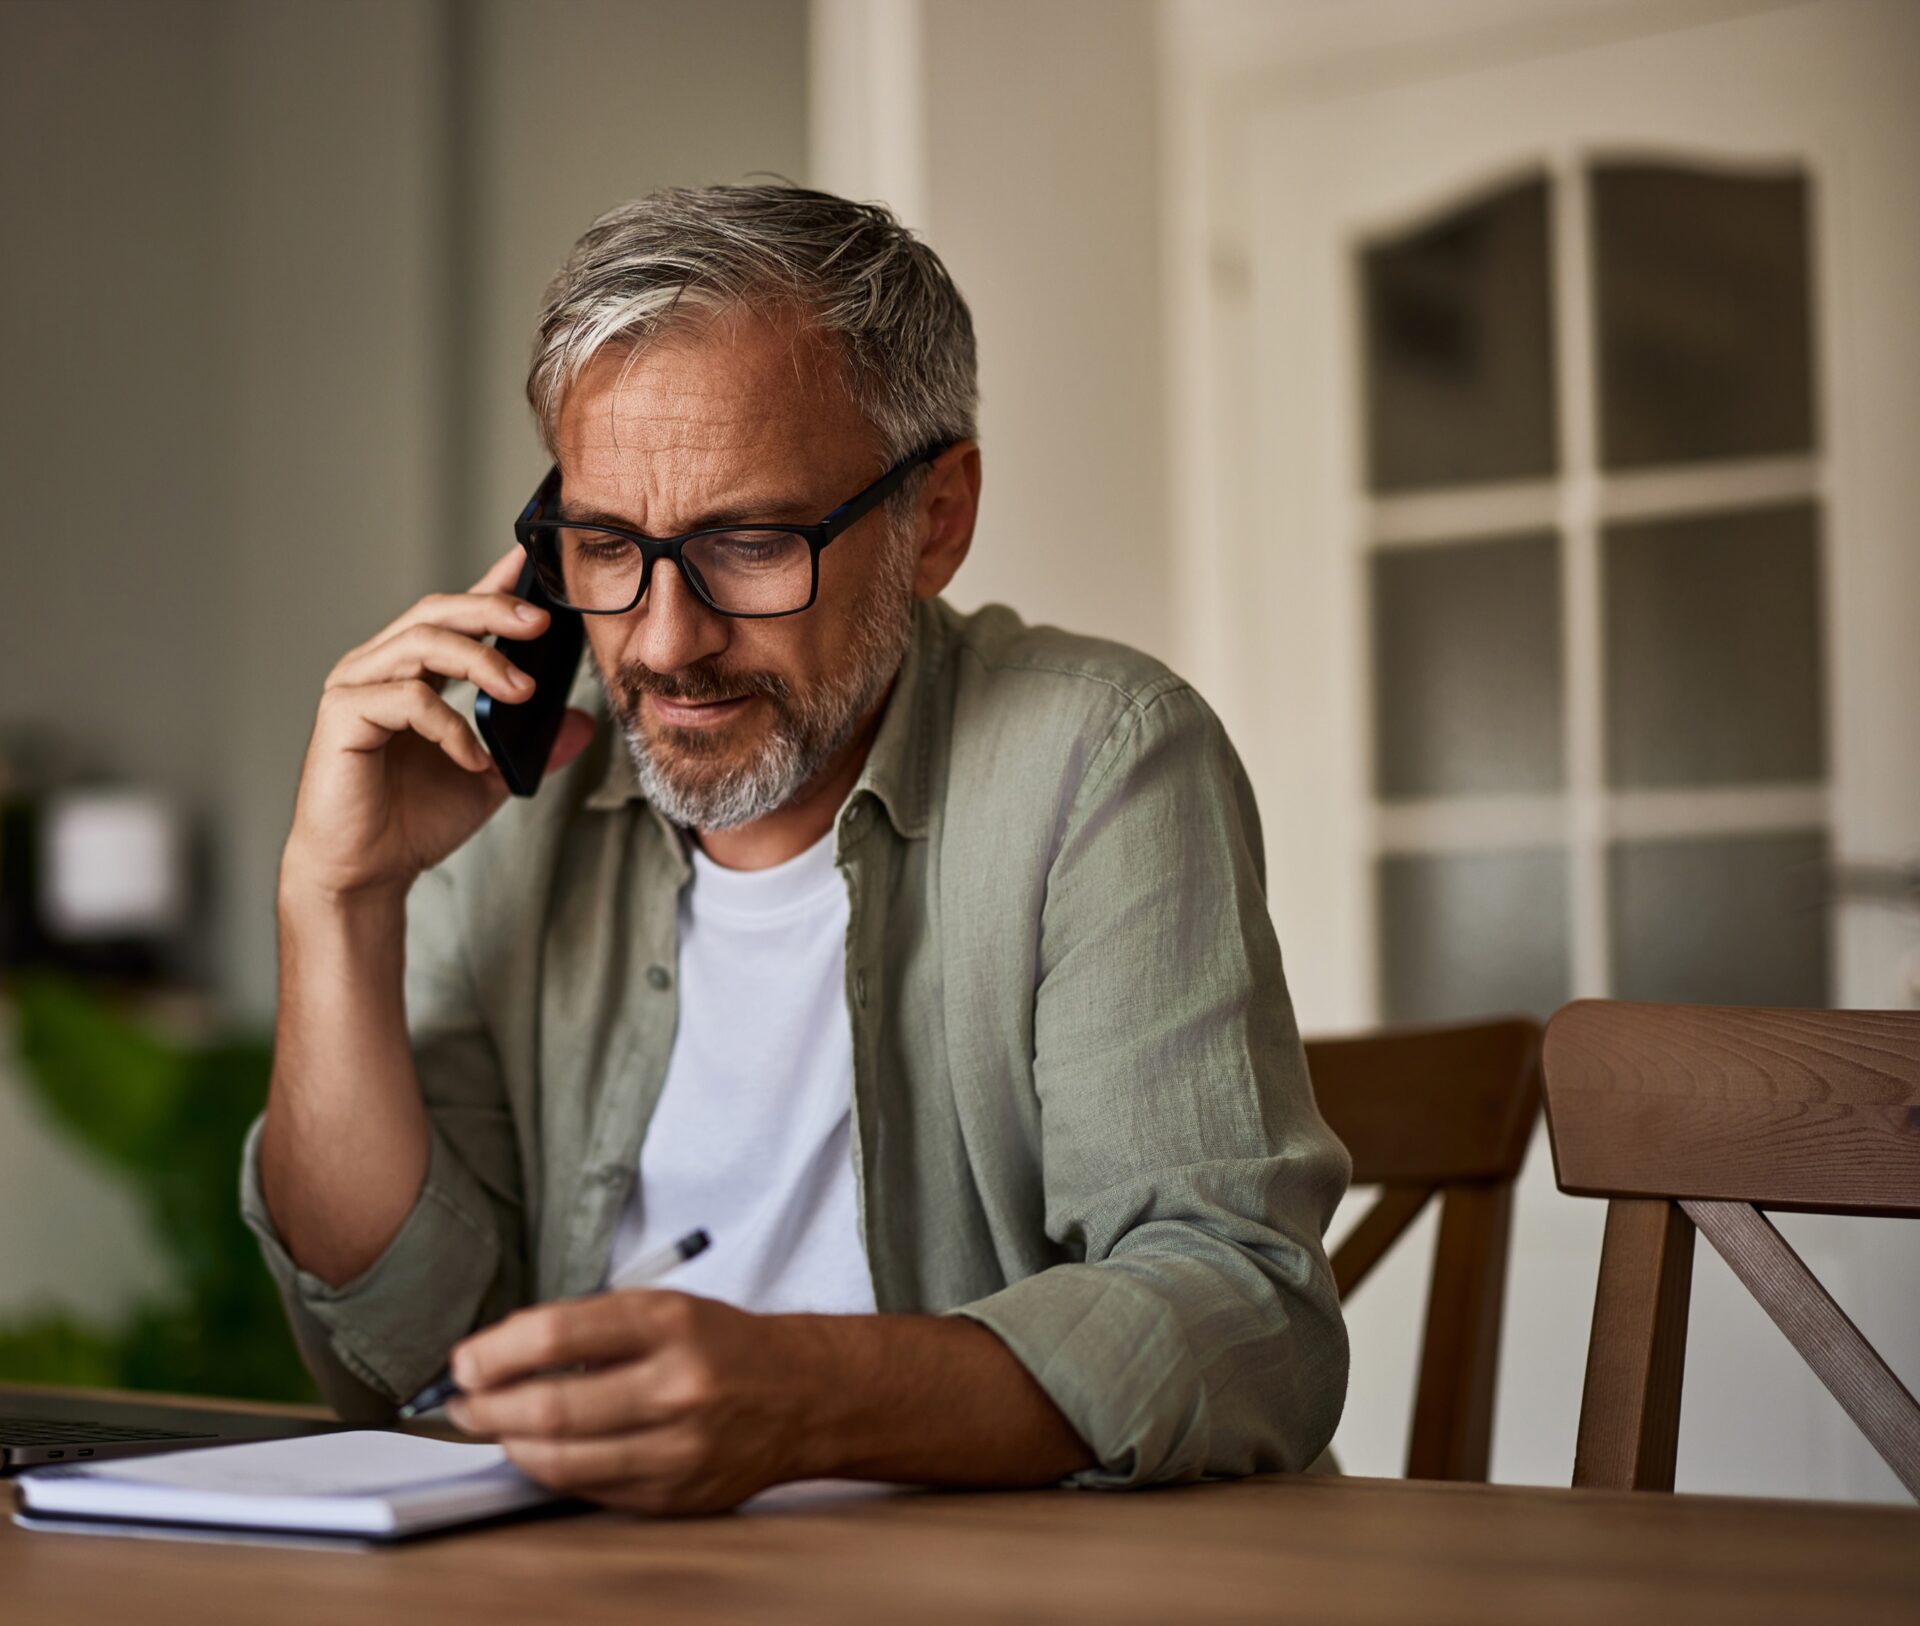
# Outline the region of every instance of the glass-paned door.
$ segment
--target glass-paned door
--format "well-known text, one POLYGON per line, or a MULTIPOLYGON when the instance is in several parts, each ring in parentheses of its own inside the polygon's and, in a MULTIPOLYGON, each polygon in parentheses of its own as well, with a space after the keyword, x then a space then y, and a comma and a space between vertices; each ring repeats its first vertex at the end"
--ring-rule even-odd
POLYGON ((1801 166, 1757 168, 1598 155, 1522 173, 1357 246, 1354 257, 1366 474, 1362 545, 1369 648, 1376 1002, 1387 1021, 1436 1020, 1504 1010, 1548 1013, 1574 993, 1763 1004, 1825 1004, 1832 979, 1821 875, 1828 850, 1815 325, 1810 299, 1812 181, 1801 166))
MULTIPOLYGON (((1578 26, 1499 30, 1233 80, 1209 106, 1209 242, 1195 266, 1208 389, 1192 393, 1198 628, 1186 657, 1223 706, 1260 801, 1272 905, 1302 1026, 1315 1034, 1510 1009, 1546 1012, 1568 996, 1903 1005, 1920 989, 1920 942, 1910 914, 1827 891, 1833 869, 1908 867, 1920 851, 1920 530, 1920 121, 1920 26, 1910 5, 1861 0, 1700 7, 1581 7, 1578 26)), ((1686 1489, 1857 1497, 1904 1493, 1710 1252, 1697 1256, 1681 1459, 1686 1489)), ((1564 1484, 1571 1469, 1604 1204, 1563 1196, 1537 1142, 1517 1196, 1494 1443, 1494 1477, 1564 1484)), ((1349 1307, 1355 1379, 1337 1446, 1353 1472, 1399 1471, 1430 1260, 1414 1238, 1349 1307)), ((1782 1220, 1823 1281, 1901 1371, 1914 1363, 1915 1256, 1861 1220, 1782 1220)))

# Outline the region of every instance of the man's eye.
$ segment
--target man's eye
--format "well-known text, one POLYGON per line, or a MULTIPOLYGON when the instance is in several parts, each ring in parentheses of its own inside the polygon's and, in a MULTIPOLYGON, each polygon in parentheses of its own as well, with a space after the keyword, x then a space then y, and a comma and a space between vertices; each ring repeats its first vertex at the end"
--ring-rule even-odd
POLYGON ((631 552, 631 545, 617 538, 576 537, 568 540, 567 551, 580 560, 592 562, 603 562, 615 560, 631 552))
POLYGON ((694 544, 694 556, 702 568, 741 572, 761 572, 785 570, 808 557, 805 541, 790 533, 772 531, 715 533, 694 544))

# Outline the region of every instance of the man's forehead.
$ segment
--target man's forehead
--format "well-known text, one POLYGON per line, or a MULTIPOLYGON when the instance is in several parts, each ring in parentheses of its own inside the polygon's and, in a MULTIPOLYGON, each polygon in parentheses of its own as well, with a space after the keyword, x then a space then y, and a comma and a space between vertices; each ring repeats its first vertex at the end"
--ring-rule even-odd
MULTIPOLYGON (((709 508, 752 510, 756 503, 803 508, 824 474, 830 486, 872 457, 874 435, 846 392, 837 356, 817 334, 764 318, 734 317, 671 332, 640 348, 608 347, 593 358, 560 404, 556 450, 565 476, 564 501, 569 512, 614 515, 657 533, 702 521, 709 508)), ((763 518, 782 517, 763 505, 763 518)))
POLYGON ((835 428, 851 409, 838 355, 820 334, 790 322, 735 314, 669 330, 639 346, 611 344, 595 355, 566 394, 560 414, 562 433, 577 435, 585 445, 662 431, 699 442, 762 434, 788 424, 835 428))

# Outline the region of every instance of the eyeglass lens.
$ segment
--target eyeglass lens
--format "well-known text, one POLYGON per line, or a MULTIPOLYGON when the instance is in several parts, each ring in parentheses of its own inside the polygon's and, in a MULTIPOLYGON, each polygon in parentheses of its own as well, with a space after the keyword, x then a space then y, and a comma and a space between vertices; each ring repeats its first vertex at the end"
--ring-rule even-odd
MULTIPOLYGON (((744 529, 705 533, 686 541, 680 556, 694 588, 713 608, 735 614, 763 615, 792 612, 805 607, 813 590, 813 554, 805 537, 785 531, 744 529)), ((535 562, 547 593, 566 605, 584 611, 624 611, 635 602, 643 565, 641 549, 625 537, 589 527, 537 524, 531 528, 535 562)))

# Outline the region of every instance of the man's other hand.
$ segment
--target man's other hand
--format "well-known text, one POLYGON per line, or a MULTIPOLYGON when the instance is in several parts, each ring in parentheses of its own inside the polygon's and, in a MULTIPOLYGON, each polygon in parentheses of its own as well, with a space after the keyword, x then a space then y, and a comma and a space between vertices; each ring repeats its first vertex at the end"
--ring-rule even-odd
POLYGON ((451 1420, 471 1434, 498 1440, 521 1471, 551 1489, 640 1512, 684 1514, 724 1510, 770 1485, 818 1472, 805 1458, 819 1334, 808 1330, 827 1318, 756 1315, 710 1299, 665 1290, 629 1290, 548 1303, 518 1312, 457 1345, 450 1366, 465 1393, 448 1407, 451 1420))
POLYGON ((994 1332, 965 1316, 910 1314, 836 1315, 756 1314, 685 1293, 647 1289, 556 1301, 518 1312, 456 1346, 451 1373, 467 1393, 448 1408, 453 1422, 480 1437, 498 1439, 520 1470, 552 1489, 639 1512, 685 1514, 722 1511, 773 1485, 803 1478, 845 1477, 909 1483, 986 1486, 1046 1485, 1095 1464, 1072 1426, 994 1332))

